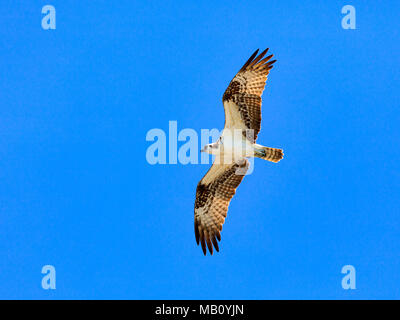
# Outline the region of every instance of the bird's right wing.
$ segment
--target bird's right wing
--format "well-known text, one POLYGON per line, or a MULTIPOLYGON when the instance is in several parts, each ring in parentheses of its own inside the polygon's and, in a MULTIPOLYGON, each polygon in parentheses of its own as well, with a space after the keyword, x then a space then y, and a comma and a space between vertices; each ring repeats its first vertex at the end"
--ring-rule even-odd
POLYGON ((204 255, 206 255, 206 244, 211 254, 213 254, 213 245, 218 252, 219 250, 217 239, 220 241, 221 238, 220 233, 227 214, 229 204, 243 178, 249 168, 249 163, 245 158, 236 163, 230 164, 218 164, 217 157, 212 166, 203 178, 198 184, 196 192, 194 226, 197 245, 201 244, 204 255))

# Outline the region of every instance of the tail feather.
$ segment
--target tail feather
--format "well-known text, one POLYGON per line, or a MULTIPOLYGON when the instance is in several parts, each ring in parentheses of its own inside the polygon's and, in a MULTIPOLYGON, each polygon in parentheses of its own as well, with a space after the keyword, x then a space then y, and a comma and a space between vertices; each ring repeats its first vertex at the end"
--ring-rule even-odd
POLYGON ((277 163, 278 162, 282 159, 284 154, 282 149, 265 147, 263 146, 259 146, 255 151, 255 157, 256 157, 273 162, 277 163))

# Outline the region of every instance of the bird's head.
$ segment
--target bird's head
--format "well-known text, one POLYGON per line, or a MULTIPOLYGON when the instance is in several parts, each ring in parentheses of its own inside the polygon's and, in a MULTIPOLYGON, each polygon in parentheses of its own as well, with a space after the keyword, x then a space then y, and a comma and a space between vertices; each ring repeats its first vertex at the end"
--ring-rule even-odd
POLYGON ((202 152, 203 152, 216 155, 217 154, 220 152, 220 144, 217 142, 214 143, 205 145, 201 151, 202 152))

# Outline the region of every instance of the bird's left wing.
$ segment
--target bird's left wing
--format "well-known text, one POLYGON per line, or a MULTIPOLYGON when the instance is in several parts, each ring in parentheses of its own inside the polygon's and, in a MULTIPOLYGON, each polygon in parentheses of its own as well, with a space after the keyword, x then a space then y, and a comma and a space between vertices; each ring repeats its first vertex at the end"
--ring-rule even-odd
POLYGON ((257 56, 259 50, 256 50, 231 81, 223 96, 223 103, 225 111, 225 128, 230 129, 242 129, 244 134, 250 141, 255 142, 261 127, 261 106, 262 102, 261 98, 269 72, 276 60, 270 60, 273 55, 264 57, 268 51, 268 48, 257 56))
POLYGON ((220 233, 227 214, 229 204, 243 178, 247 171, 250 163, 244 159, 232 164, 218 164, 217 157, 212 166, 203 178, 198 184, 196 192, 196 196, 194 213, 195 213, 194 221, 195 235, 197 244, 201 243, 202 249, 205 256, 206 254, 206 244, 211 254, 213 254, 213 245, 218 252, 219 250, 217 238, 220 242, 221 238, 220 233))

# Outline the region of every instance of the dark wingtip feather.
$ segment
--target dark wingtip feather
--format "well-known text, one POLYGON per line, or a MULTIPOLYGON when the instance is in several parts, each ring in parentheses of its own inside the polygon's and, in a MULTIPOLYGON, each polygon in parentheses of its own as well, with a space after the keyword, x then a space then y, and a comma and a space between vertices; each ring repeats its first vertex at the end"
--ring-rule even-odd
POLYGON ((204 232, 204 234, 207 246, 209 251, 212 256, 213 254, 213 246, 212 246, 208 232, 204 232))
POLYGON ((263 63, 266 62, 271 59, 274 55, 272 54, 266 57, 262 60, 263 63))
POLYGON ((251 68, 255 65, 264 57, 267 52, 268 52, 269 48, 266 49, 260 54, 250 63, 248 67, 251 68))
POLYGON ((258 70, 270 69, 272 68, 272 64, 278 60, 267 61, 273 57, 273 54, 270 55, 264 58, 264 57, 269 50, 269 48, 267 48, 257 56, 259 49, 256 50, 247 61, 239 71, 239 72, 243 71, 247 69, 252 69, 254 68, 258 70))
POLYGON ((258 53, 259 49, 257 49, 246 62, 242 67, 239 72, 245 70, 248 66, 251 63, 258 53))
POLYGON ((194 226, 195 232, 195 236, 197 245, 199 245, 199 237, 200 239, 199 233, 197 220, 195 218, 194 226))
POLYGON ((204 234, 203 232, 200 238, 201 240, 201 245, 204 255, 206 255, 207 249, 206 251, 206 246, 205 241, 204 234))
POLYGON ((214 235, 211 240, 212 240, 212 242, 217 252, 219 252, 219 248, 218 243, 215 237, 215 235, 214 235))
POLYGON ((217 238, 219 242, 221 239, 220 231, 216 230, 213 232, 215 233, 210 236, 207 231, 208 230, 202 230, 202 229, 199 225, 197 220, 195 220, 195 232, 197 245, 201 244, 202 250, 204 255, 206 256, 207 254, 207 247, 212 256, 214 247, 216 251, 219 252, 219 246, 217 240, 217 238))
POLYGON ((211 255, 213 255, 213 247, 210 241, 210 239, 207 239, 207 246, 211 255))
POLYGON ((268 67, 268 69, 271 69, 275 66, 273 64, 278 60, 273 60, 271 61, 267 64, 266 64, 268 67))

